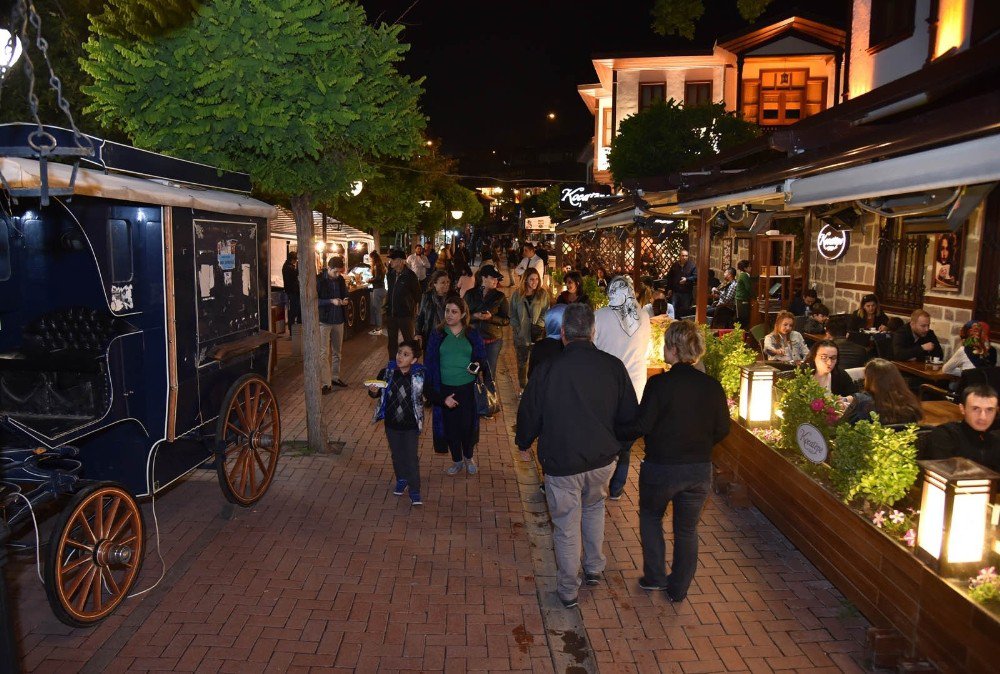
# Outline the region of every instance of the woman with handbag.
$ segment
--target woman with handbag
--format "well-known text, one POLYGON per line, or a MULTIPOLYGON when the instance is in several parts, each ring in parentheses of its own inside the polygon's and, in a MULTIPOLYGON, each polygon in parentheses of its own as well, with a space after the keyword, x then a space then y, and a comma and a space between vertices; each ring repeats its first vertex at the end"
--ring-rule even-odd
POLYGON ((522 389, 527 385, 527 369, 529 353, 532 345, 545 337, 545 314, 549 307, 550 301, 548 293, 542 288, 541 278, 536 269, 528 267, 522 277, 518 288, 513 294, 510 301, 510 321, 516 354, 519 384, 522 389))
MULTIPOLYGON (((445 301, 444 322, 429 335, 425 359, 426 385, 432 392, 429 398, 444 401, 433 408, 433 431, 436 447, 445 443, 452 454, 453 464, 445 470, 448 475, 455 475, 464 469, 471 475, 479 472, 472 455, 479 438, 479 418, 475 397, 475 386, 481 369, 487 360, 486 349, 482 338, 477 331, 469 327, 469 310, 464 300, 452 295, 445 301)), ((482 376, 489 378, 490 374, 487 370, 482 376)))

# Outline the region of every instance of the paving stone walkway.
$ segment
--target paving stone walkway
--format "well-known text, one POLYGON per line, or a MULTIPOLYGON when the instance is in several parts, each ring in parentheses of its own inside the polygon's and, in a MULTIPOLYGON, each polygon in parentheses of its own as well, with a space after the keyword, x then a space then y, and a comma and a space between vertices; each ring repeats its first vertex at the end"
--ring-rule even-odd
MULTIPOLYGON (((676 605, 636 587, 641 563, 637 517, 637 457, 624 499, 608 506, 606 585, 582 591, 579 610, 558 608, 552 592, 551 538, 534 466, 519 462, 510 440, 516 407, 513 349, 505 348, 500 380, 505 412, 482 426, 478 475, 450 477, 443 472, 451 459, 433 453, 428 434, 422 438, 423 507, 391 494, 392 471, 381 425, 371 425, 372 403, 359 383, 377 372, 387 358, 384 339, 362 335, 346 342, 344 378, 353 385, 323 398, 332 439, 343 443, 342 453, 313 456, 284 455, 269 493, 251 510, 226 505, 212 471, 199 471, 156 498, 155 508, 166 574, 155 588, 126 603, 94 629, 73 629, 60 624, 49 610, 31 555, 17 554, 7 569, 24 672, 317 672, 446 671, 624 672, 857 671, 866 623, 831 585, 755 510, 734 510, 713 496, 703 516, 701 566, 687 603, 676 605)), ((305 439, 301 367, 283 340, 276 380, 285 441, 305 439)), ((143 505, 151 545, 136 589, 150 588, 163 570, 155 548, 153 507, 143 505)))

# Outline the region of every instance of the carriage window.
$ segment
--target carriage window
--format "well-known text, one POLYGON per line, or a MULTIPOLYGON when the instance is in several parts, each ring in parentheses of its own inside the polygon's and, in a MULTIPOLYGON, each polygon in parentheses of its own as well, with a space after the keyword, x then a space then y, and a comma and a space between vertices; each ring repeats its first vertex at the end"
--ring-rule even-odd
POLYGON ((6 281, 10 279, 12 270, 11 260, 10 245, 8 226, 5 221, 0 221, 0 281, 6 281))
POLYGON ((109 257, 111 264, 111 283, 123 283, 132 280, 133 271, 131 231, 130 224, 124 220, 108 220, 109 238, 109 257))

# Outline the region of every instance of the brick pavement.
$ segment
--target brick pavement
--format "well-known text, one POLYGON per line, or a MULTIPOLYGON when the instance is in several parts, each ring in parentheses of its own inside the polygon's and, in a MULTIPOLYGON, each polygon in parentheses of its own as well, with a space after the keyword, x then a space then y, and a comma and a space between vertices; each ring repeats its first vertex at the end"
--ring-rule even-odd
MULTIPOLYGON (((677 607, 637 589, 640 562, 634 469, 623 500, 609 505, 607 586, 581 592, 580 610, 556 609, 551 594, 551 552, 533 470, 515 460, 509 436, 514 414, 513 351, 507 347, 500 372, 506 412, 483 426, 478 476, 448 477, 442 472, 451 459, 433 454, 427 434, 422 438, 423 507, 391 495, 392 472, 381 426, 370 424, 372 403, 359 385, 324 397, 332 438, 345 443, 341 455, 284 456, 270 492, 250 510, 226 506, 212 471, 198 471, 156 499, 166 576, 156 589, 128 601, 98 627, 84 631, 63 626, 51 614, 29 557, 17 555, 8 572, 25 672, 152 672, 524 671, 679 672, 746 671, 856 671, 866 621, 853 614, 840 595, 756 510, 733 510, 713 497, 703 517, 701 568, 688 602, 677 607), (579 661, 574 671, 564 664, 579 661)), ((304 438, 304 413, 295 359, 283 359, 277 376, 285 441, 304 438)), ((355 383, 375 373, 385 360, 384 339, 362 335, 345 344, 345 379, 355 383)), ((152 510, 144 506, 151 544, 137 588, 148 588, 162 572, 152 541, 152 510)))

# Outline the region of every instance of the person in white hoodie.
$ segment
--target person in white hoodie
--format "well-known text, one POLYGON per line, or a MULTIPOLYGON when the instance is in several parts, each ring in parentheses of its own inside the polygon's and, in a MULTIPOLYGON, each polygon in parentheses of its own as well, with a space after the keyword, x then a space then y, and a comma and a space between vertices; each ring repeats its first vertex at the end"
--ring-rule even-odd
MULTIPOLYGON (((640 309, 636 298, 632 279, 627 276, 615 276, 608 285, 609 305, 595 312, 595 347, 620 359, 625 366, 634 387, 637 399, 641 400, 647 377, 647 364, 646 355, 651 335, 651 326, 648 313, 640 309)), ((609 492, 611 500, 618 500, 621 496, 627 480, 632 442, 623 442, 617 466, 609 483, 609 492)))
POLYGON ((513 275, 516 279, 517 285, 520 285, 520 280, 529 267, 536 269, 543 284, 543 287, 547 287, 547 277, 545 271, 545 264, 541 258, 536 254, 533 242, 525 242, 523 245, 523 258, 514 270, 513 275))

